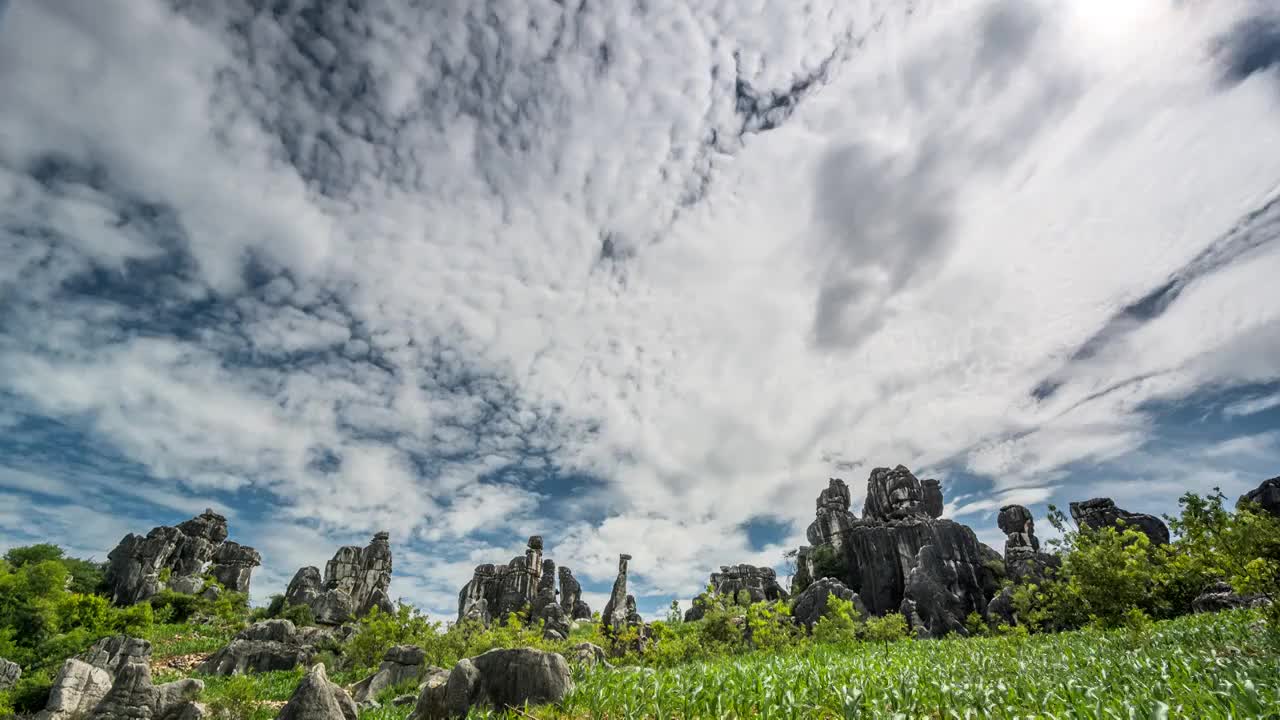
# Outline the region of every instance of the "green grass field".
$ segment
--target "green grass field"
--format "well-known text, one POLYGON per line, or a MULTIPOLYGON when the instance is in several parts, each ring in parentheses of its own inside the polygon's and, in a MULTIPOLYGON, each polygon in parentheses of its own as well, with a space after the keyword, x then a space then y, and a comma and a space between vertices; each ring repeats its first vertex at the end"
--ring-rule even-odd
MULTIPOLYGON (((518 712, 476 714, 472 717, 610 719, 657 718, 1280 718, 1280 653, 1252 612, 1236 612, 1186 617, 1151 625, 1144 630, 1080 631, 1062 634, 808 647, 779 654, 754 654, 657 670, 642 668, 587 669, 575 671, 575 688, 560 706, 531 707, 518 712)), ((297 671, 237 679, 207 678, 206 700, 213 700, 229 692, 268 702, 246 709, 245 719, 265 720, 274 716, 302 673, 297 671)), ((362 720, 402 720, 412 708, 386 706, 362 712, 362 720)), ((156 654, 205 646, 190 640, 156 642, 156 654)), ((357 679, 339 674, 334 679, 347 684, 357 679)))

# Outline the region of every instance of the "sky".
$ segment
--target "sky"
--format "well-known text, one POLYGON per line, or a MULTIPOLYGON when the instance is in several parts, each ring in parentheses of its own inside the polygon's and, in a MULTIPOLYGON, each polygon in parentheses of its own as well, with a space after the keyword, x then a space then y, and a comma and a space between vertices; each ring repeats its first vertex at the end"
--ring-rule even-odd
POLYGON ((231 538, 260 549, 253 600, 281 591, 295 571, 386 529, 395 551, 392 594, 444 620, 476 564, 506 562, 539 533, 550 557, 574 570, 599 610, 623 552, 631 554, 631 588, 647 616, 693 596, 720 564, 782 565, 782 552, 800 545, 827 477, 847 479, 858 511, 871 468, 901 464, 943 483, 948 513, 999 549, 995 515, 1003 503, 1027 504, 1042 522, 1047 505, 1107 495, 1131 511, 1175 513, 1180 494, 1221 488, 1232 499, 1280 470, 1280 8, 1265 0, 917 0, 476 0, 408 3, 397 0, 0 0, 0 548, 47 540, 101 561, 122 536, 214 509, 229 517, 231 538))

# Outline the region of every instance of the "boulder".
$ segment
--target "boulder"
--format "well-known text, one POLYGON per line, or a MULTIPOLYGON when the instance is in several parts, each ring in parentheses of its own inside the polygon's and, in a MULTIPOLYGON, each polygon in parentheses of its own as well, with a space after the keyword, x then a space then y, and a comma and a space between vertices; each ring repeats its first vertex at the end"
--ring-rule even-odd
POLYGON ((1260 607, 1270 604, 1270 599, 1261 594, 1243 595, 1235 592, 1227 582, 1217 582, 1206 587, 1194 600, 1192 604, 1192 610, 1197 613, 1212 612, 1251 607, 1260 607))
POLYGON ((229 675, 287 670, 306 664, 319 652, 318 645, 327 641, 337 641, 341 639, 341 632, 319 628, 298 628, 288 619, 272 619, 253 624, 238 633, 227 646, 216 652, 198 666, 197 671, 205 674, 216 675, 229 675))
POLYGON ((1153 545, 1168 544, 1170 537, 1169 531, 1164 522, 1154 516, 1140 513, 1131 513, 1117 507, 1110 498, 1095 498, 1086 501, 1070 503, 1070 514, 1080 528, 1096 530, 1107 527, 1113 527, 1122 522, 1125 527, 1132 527, 1147 535, 1153 545))
POLYGON ((323 664, 316 664, 310 668, 278 715, 278 720, 357 720, 358 710, 355 702, 341 687, 329 681, 323 664))
MULTIPOLYGON (((309 605, 317 623, 328 625, 339 625, 367 614, 375 607, 386 613, 393 613, 396 609, 389 597, 389 586, 392 570, 392 558, 388 532, 377 532, 367 547, 349 546, 341 547, 326 565, 322 581, 318 569, 310 566, 299 569, 286 589, 285 600, 289 605, 309 605)), ((228 563, 227 568, 237 567, 228 563)))
POLYGON ((589 642, 581 642, 572 647, 572 654, 569 659, 572 663, 590 667, 599 664, 609 665, 606 652, 602 647, 589 642))
POLYGON ((1237 508, 1246 503, 1252 503, 1257 505, 1266 512, 1280 518, 1280 476, 1263 481, 1257 488, 1242 495, 1237 502, 1237 508))
MULTIPOLYGON (((449 675, 446 691, 446 712, 449 717, 465 717, 474 707, 487 706, 499 710, 506 708, 521 708, 527 704, 532 705, 559 702, 573 686, 568 664, 562 656, 530 648, 494 649, 473 658, 459 661, 449 675)), ((433 720, 429 715, 422 720, 433 720)))
POLYGON ((253 548, 230 541, 222 543, 214 553, 209 572, 226 590, 249 594, 252 569, 261 565, 261 555, 253 548))
MULTIPOLYGON (((110 597, 117 605, 128 605, 147 600, 162 589, 161 572, 168 571, 168 586, 180 592, 197 593, 203 586, 203 576, 209 563, 215 560, 214 570, 220 572, 216 559, 227 538, 227 523, 225 517, 211 510, 174 527, 162 526, 154 528, 145 536, 129 534, 109 553, 106 580, 110 597)), ((231 543, 245 564, 239 569, 234 589, 247 592, 251 570, 259 564, 255 550, 231 543)))
POLYGON ((14 687, 22 676, 21 668, 18 664, 0 657, 0 692, 14 687))
POLYGON ((106 695, 112 686, 112 675, 107 671, 80 660, 72 658, 65 661, 53 683, 46 707, 35 716, 36 720, 80 720, 88 715, 106 695))
POLYGON ((627 612, 626 608, 627 586, 627 565, 632 556, 628 554, 619 554, 618 574, 612 587, 610 597, 602 613, 602 621, 606 635, 610 635, 624 630, 627 626, 627 612))
POLYGON ((852 601, 859 615, 866 617, 868 613, 861 600, 856 593, 834 578, 823 578, 811 584, 802 592, 794 598, 792 605, 792 616, 795 621, 809 629, 827 612, 829 599, 832 595, 842 599, 852 601))
POLYGON ((113 684, 101 700, 87 716, 88 720, 177 720, 181 718, 190 718, 197 710, 190 707, 204 689, 204 682, 194 679, 185 679, 154 687, 149 666, 146 662, 127 662, 120 667, 113 684))
POLYGON ((419 694, 409 720, 432 720, 436 718, 444 718, 448 716, 446 701, 446 696, 450 672, 437 667, 428 667, 424 674, 424 679, 420 686, 419 694))
POLYGON ((411 645, 398 645, 387 650, 377 671, 354 686, 352 690, 352 699, 361 704, 374 700, 379 693, 386 689, 408 681, 415 681, 422 675, 425 652, 422 648, 411 645))

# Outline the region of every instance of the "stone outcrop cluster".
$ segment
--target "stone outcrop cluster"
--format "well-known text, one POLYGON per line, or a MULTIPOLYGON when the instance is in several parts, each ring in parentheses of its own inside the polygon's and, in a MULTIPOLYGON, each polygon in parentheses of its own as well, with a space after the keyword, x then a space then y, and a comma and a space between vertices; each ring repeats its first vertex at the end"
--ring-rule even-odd
POLYGON ((1154 516, 1141 513, 1132 513, 1117 507, 1111 498, 1095 498, 1079 502, 1070 503, 1070 514, 1080 528, 1086 528, 1095 530, 1107 527, 1113 527, 1120 523, 1124 526, 1136 529, 1147 535, 1153 545, 1169 544, 1170 536, 1168 528, 1163 521, 1154 516))
POLYGON ((174 527, 162 526, 154 528, 145 536, 129 534, 109 553, 106 580, 112 601, 120 605, 129 605, 147 600, 166 587, 191 594, 202 590, 205 574, 213 575, 227 590, 249 593, 252 569, 261 564, 261 557, 255 549, 228 540, 227 518, 211 510, 207 511, 174 527))
POLYGON ((546 637, 562 639, 568 636, 571 621, 591 618, 591 609, 581 598, 581 586, 567 567, 557 567, 554 561, 543 557, 543 541, 541 536, 530 536, 524 557, 516 557, 506 564, 483 564, 476 567, 472 579, 459 591, 458 620, 473 620, 488 625, 496 621, 503 624, 509 614, 529 608, 531 621, 544 623, 546 637))
POLYGON ((1003 560, 1005 575, 1013 584, 1000 590, 990 601, 987 608, 987 617, 1011 625, 1017 621, 1012 602, 1015 585, 1041 582, 1059 566, 1060 562, 1057 556, 1041 552, 1039 541, 1035 534, 1034 520, 1029 508, 1017 504, 1001 507, 997 520, 999 528, 1006 533, 1005 550, 1003 560))
POLYGON ((440 720, 468 717, 474 708, 487 707, 497 710, 558 702, 574 687, 568 664, 563 656, 530 648, 492 649, 478 656, 460 660, 446 675, 441 671, 432 671, 423 685, 410 720, 440 720))
POLYGON ((196 679, 184 679, 157 686, 152 683, 150 664, 151 646, 146 640, 124 636, 103 638, 80 656, 66 660, 54 681, 45 709, 35 715, 36 720, 122 720, 126 718, 147 718, 151 720, 201 720, 208 716, 206 708, 195 700, 203 690, 205 683, 196 679))
POLYGON ((355 628, 304 627, 300 629, 287 619, 270 619, 253 624, 237 633, 227 645, 207 658, 197 669, 204 674, 225 676, 239 674, 289 670, 309 663, 324 647, 337 644, 349 638, 355 628))
POLYGON ((310 607, 317 624, 338 625, 365 615, 376 607, 385 612, 394 612, 395 608, 389 597, 389 588, 392 570, 392 556, 388 532, 378 532, 367 547, 351 546, 341 547, 327 564, 322 578, 318 568, 309 566, 298 569, 285 592, 285 601, 290 605, 304 605, 310 607))
POLYGON ((1252 503, 1257 505, 1266 512, 1280 518, 1280 475, 1264 481, 1256 488, 1242 495, 1237 502, 1237 507, 1246 503, 1252 503))
MULTIPOLYGON (((790 597, 778 582, 776 572, 773 568, 741 564, 730 566, 720 566, 720 572, 711 574, 708 586, 714 594, 736 601, 745 596, 749 603, 786 600, 790 597)), ((705 600, 699 595, 684 616, 685 621, 695 621, 701 619, 705 612, 705 600)))
POLYGON ((412 645, 396 645, 386 651, 377 671, 352 687, 352 697, 358 705, 373 702, 378 694, 387 688, 394 687, 410 681, 415 681, 424 674, 425 652, 423 648, 412 645))
POLYGON ((816 516, 806 533, 813 546, 800 548, 794 587, 801 587, 828 576, 853 591, 869 613, 878 615, 899 611, 910 619, 918 634, 937 637, 952 631, 965 634, 963 622, 970 612, 984 613, 996 582, 986 564, 992 554, 968 527, 941 517, 944 499, 937 481, 920 482, 904 465, 893 468, 877 468, 871 472, 861 519, 850 512, 850 490, 842 480, 832 479, 816 500, 816 516))

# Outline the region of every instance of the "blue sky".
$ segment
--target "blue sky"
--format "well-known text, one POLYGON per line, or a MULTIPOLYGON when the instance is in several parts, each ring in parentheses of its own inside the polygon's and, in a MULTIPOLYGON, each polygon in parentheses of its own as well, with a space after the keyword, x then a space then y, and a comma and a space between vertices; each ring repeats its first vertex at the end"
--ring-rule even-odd
POLYGON ((602 605, 621 551, 632 554, 633 588, 646 615, 692 596, 720 564, 781 564, 782 552, 799 544, 828 476, 847 479, 858 510, 869 470, 901 463, 943 481, 948 512, 1000 548, 995 511, 1013 501, 1034 509, 1105 494, 1130 510, 1171 514, 1184 491, 1240 493, 1280 473, 1280 309, 1273 286, 1280 264, 1280 17, 1267 2, 925 2, 755 1, 749 10, 724 2, 428 4, 299 2, 280 12, 255 11, 251 2, 0 2, 0 547, 48 540, 100 559, 123 536, 215 508, 229 516, 232 537, 263 552, 255 599, 280 591, 296 569, 388 529, 396 555, 392 593, 445 618, 475 564, 509 560, 533 533, 582 580, 594 607, 602 605))

